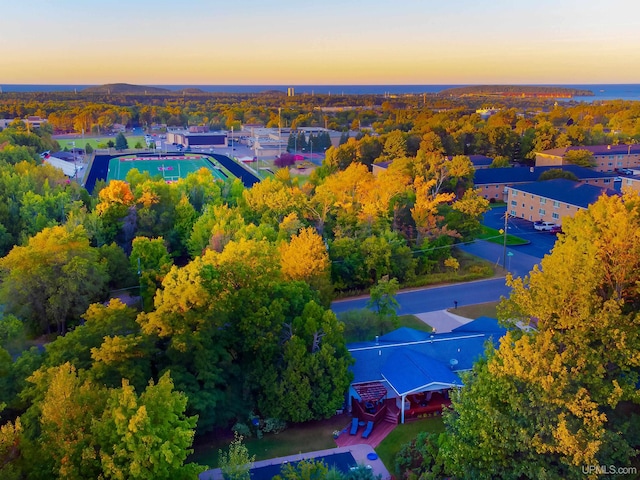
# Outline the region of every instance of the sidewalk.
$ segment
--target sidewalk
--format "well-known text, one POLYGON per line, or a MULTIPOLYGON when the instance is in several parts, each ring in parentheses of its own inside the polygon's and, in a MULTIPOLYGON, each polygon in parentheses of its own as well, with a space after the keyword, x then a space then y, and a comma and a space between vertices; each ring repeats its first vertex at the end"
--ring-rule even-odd
POLYGON ((441 310, 437 311, 429 312, 414 315, 424 322, 434 328, 434 331, 438 333, 447 333, 460 326, 472 321, 473 320, 449 312, 446 310, 441 310))

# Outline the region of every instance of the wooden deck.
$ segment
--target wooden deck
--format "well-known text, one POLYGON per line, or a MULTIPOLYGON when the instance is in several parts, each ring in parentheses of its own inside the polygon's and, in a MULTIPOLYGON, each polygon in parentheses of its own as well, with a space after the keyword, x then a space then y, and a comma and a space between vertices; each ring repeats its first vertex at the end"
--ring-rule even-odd
POLYGON ((346 425, 339 437, 335 441, 338 447, 353 446, 351 445, 365 444, 369 445, 373 448, 376 448, 381 442, 392 430, 396 428, 397 424, 385 420, 378 424, 373 428, 372 432, 368 438, 362 438, 362 434, 365 430, 366 426, 359 427, 356 435, 350 435, 349 431, 351 427, 351 423, 346 425))

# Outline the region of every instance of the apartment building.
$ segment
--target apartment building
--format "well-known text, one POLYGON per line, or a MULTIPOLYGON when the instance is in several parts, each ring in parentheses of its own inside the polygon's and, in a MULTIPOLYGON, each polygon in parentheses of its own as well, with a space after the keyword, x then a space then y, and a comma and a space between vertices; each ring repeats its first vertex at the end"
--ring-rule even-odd
POLYGON ((475 187, 481 190, 480 195, 488 200, 501 201, 507 201, 507 187, 538 181, 543 173, 553 169, 558 169, 572 173, 580 183, 606 188, 619 189, 619 176, 613 173, 596 171, 592 169, 571 165, 558 165, 560 166, 499 168, 475 170, 474 183, 475 187))
POLYGON ((578 210, 586 209, 602 195, 619 195, 620 193, 614 190, 564 179, 555 179, 544 181, 520 184, 507 187, 507 210, 509 215, 531 221, 546 221, 561 225, 565 217, 573 217, 578 210))
POLYGON ((628 169, 640 167, 640 145, 634 144, 625 144, 621 145, 573 146, 553 149, 541 152, 536 152, 536 167, 549 166, 558 166, 569 165, 565 158, 566 153, 571 150, 585 150, 589 151, 593 154, 596 165, 593 169, 603 172, 614 172, 623 169, 628 169))

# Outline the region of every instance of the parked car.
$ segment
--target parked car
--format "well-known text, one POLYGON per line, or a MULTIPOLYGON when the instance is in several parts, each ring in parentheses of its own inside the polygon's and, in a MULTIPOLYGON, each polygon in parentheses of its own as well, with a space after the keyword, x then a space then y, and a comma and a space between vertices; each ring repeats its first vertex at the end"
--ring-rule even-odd
POLYGON ((555 226, 551 228, 550 232, 554 234, 557 234, 562 233, 562 229, 561 226, 557 225, 555 225, 555 226))
POLYGON ((540 221, 536 221, 535 223, 534 221, 534 229, 540 231, 551 231, 554 227, 558 226, 555 223, 551 222, 540 221))

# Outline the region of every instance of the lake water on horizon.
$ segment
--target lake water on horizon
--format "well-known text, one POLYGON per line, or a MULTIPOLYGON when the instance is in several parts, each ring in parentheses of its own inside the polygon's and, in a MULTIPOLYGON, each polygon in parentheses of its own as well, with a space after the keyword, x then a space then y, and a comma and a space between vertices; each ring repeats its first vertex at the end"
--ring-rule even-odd
MULTIPOLYGON (((338 95, 345 94, 409 94, 436 93, 445 89, 467 85, 149 85, 174 90, 181 90, 187 88, 198 88, 206 92, 253 93, 269 90, 278 90, 286 92, 288 87, 294 87, 296 94, 309 94, 309 93, 338 95)), ((620 99, 640 101, 640 84, 590 84, 558 85, 547 84, 539 86, 554 86, 579 89, 593 90, 594 96, 584 97, 575 97, 571 100, 588 102, 620 99)), ((67 92, 77 90, 79 91, 93 85, 8 84, 0 86, 3 92, 47 92, 62 91, 67 92)))

